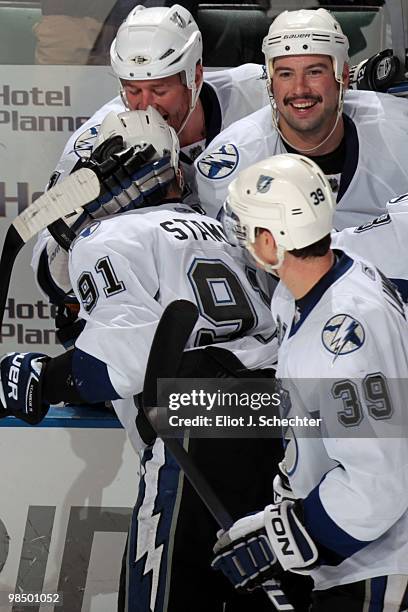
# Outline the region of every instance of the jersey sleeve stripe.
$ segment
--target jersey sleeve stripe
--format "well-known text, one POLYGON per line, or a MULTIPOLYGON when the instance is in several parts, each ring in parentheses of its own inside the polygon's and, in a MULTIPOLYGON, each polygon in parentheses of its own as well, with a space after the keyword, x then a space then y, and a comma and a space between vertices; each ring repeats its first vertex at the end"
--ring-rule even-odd
POLYGON ((121 399, 115 390, 110 380, 106 364, 100 360, 77 348, 75 348, 72 360, 72 371, 74 378, 75 384, 82 398, 86 401, 92 403, 100 402, 108 400, 114 400, 121 399))
POLYGON ((326 511, 320 498, 319 491, 319 486, 316 486, 303 501, 304 515, 305 526, 316 544, 321 545, 330 551, 332 551, 344 559, 351 556, 369 544, 371 541, 363 541, 355 538, 346 532, 334 522, 326 511))

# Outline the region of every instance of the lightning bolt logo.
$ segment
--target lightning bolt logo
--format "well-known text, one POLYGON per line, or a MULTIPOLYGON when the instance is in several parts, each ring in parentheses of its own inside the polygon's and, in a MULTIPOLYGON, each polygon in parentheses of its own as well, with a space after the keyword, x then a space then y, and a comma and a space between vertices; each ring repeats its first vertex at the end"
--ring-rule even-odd
POLYGON ((77 139, 74 144, 73 150, 78 157, 85 158, 89 158, 98 133, 98 129, 101 125, 97 125, 89 128, 82 133, 77 139))
POLYGON ((365 333, 361 324, 355 319, 349 315, 341 314, 333 317, 325 324, 322 334, 322 340, 323 344, 328 351, 335 355, 333 361, 341 355, 347 354, 359 349, 363 345, 365 338, 365 333))
POLYGON ((198 171, 207 178, 212 179, 222 179, 232 174, 238 165, 239 159, 239 154, 237 148, 232 144, 225 144, 212 152, 204 156, 197 164, 198 171))

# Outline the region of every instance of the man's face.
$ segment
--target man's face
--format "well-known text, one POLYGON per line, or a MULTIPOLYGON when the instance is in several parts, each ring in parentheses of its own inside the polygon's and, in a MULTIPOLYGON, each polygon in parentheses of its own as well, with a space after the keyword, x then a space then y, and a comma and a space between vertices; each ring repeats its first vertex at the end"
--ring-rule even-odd
POLYGON ((324 55, 300 55, 275 58, 272 85, 273 93, 280 116, 279 122, 280 128, 285 136, 294 131, 300 136, 326 135, 332 128, 336 119, 338 103, 339 86, 334 77, 331 57, 324 55))
POLYGON ((158 79, 149 80, 127 81, 123 80, 122 83, 130 110, 146 110, 149 105, 154 107, 158 111, 171 127, 178 131, 189 109, 191 94, 190 90, 181 82, 180 74, 158 79))

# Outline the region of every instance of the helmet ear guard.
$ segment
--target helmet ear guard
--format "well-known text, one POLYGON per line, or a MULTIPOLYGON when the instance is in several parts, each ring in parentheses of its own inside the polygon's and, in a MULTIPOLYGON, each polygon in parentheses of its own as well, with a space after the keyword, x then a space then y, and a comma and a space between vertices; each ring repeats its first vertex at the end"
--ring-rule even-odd
POLYGON ((246 247, 254 256, 254 245, 258 228, 267 229, 273 236, 277 246, 278 263, 275 265, 262 263, 255 255, 255 259, 269 271, 279 268, 282 264, 285 251, 300 249, 313 244, 331 232, 333 215, 335 204, 330 184, 316 163, 303 156, 292 154, 284 154, 265 159, 242 171, 234 181, 229 185, 227 202, 224 206, 224 217, 222 221, 227 237, 233 233, 239 244, 246 247))

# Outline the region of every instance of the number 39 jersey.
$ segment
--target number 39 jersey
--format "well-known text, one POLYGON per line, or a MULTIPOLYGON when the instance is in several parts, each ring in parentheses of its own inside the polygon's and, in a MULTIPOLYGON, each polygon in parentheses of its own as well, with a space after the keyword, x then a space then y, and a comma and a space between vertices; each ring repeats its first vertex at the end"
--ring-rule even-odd
POLYGON ((395 288, 380 271, 364 260, 354 259, 337 250, 338 261, 303 299, 295 301, 281 282, 273 295, 272 307, 280 338, 277 377, 286 391, 283 412, 286 417, 298 417, 298 421, 287 421, 290 426, 284 431, 286 464, 292 488, 296 496, 303 499, 305 524, 310 534, 323 548, 320 565, 312 573, 316 589, 325 589, 337 585, 392 574, 408 575, 408 447, 407 424, 408 330, 405 306, 395 288), (321 418, 319 431, 313 431, 299 421, 304 418, 321 418))
MULTIPOLYGON (((149 351, 157 324, 165 307, 175 299, 185 298, 197 304, 200 315, 190 339, 189 348, 223 342, 222 346, 230 350, 249 368, 269 367, 276 360, 277 346, 269 303, 253 264, 246 260, 245 250, 228 245, 219 222, 191 211, 188 206, 177 203, 160 206, 142 209, 94 223, 84 230, 76 240, 71 250, 69 263, 72 286, 81 305, 80 315, 87 323, 76 343, 76 348, 83 352, 83 367, 88 369, 101 362, 107 365, 108 380, 106 384, 111 385, 119 398, 132 398, 134 394, 141 392, 149 351)), ((132 400, 117 400, 114 404, 119 417, 133 439, 136 411, 132 400)), ((98 389, 89 388, 84 396, 91 399, 98 389)), ((99 375, 95 380, 95 385, 99 390, 104 381, 99 375)), ((163 347, 164 352, 172 347, 163 347)))

